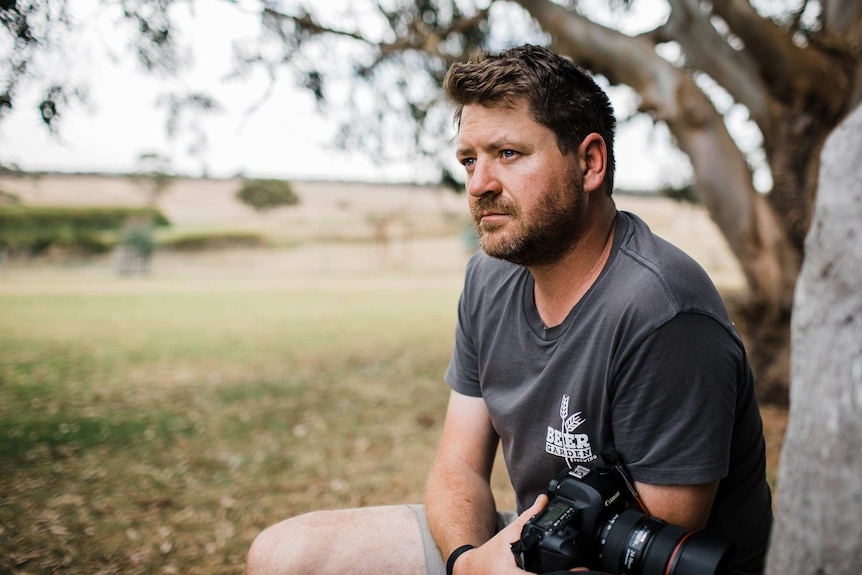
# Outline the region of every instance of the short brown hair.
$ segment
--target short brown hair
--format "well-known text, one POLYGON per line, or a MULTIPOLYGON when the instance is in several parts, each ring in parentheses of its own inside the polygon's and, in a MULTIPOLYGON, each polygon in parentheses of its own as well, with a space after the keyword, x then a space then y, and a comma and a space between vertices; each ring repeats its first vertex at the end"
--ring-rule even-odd
POLYGON ((616 122, 613 109, 607 95, 586 71, 570 60, 539 46, 523 45, 495 55, 483 53, 465 62, 453 64, 447 73, 443 84, 446 95, 456 106, 454 117, 455 124, 459 127, 464 106, 473 104, 512 107, 525 100, 534 118, 554 132, 559 149, 564 154, 577 149, 586 136, 595 132, 603 138, 607 147, 608 163, 606 174, 607 194, 612 193, 615 167, 613 148, 614 133, 616 122))

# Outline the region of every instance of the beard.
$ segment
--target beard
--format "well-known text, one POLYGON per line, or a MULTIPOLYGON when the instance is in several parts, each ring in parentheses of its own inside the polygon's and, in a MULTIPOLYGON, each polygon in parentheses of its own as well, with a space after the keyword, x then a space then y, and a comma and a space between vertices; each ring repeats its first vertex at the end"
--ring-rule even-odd
POLYGON ((498 195, 488 194, 479 198, 471 210, 474 226, 479 236, 480 246, 487 255, 526 267, 544 266, 559 262, 579 241, 582 231, 581 219, 585 210, 582 182, 572 169, 566 176, 564 182, 551 189, 546 190, 532 212, 526 216, 518 205, 498 195), (508 215, 508 221, 501 224, 481 223, 481 213, 488 210, 508 215))

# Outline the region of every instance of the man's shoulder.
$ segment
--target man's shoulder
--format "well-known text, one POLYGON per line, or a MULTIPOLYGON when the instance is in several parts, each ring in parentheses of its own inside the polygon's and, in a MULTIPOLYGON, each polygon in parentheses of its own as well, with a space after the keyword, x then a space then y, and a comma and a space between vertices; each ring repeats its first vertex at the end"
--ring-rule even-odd
POLYGON ((653 269, 659 273, 672 273, 679 269, 689 269, 706 274, 698 263, 680 248, 654 233, 647 223, 634 214, 626 212, 619 212, 620 222, 624 222, 623 235, 619 244, 621 252, 634 260, 640 265, 653 269))
POLYGON ((695 311, 708 311, 724 316, 724 307, 716 287, 703 267, 681 249, 653 233, 645 222, 633 214, 621 212, 620 217, 625 224, 617 255, 618 261, 617 273, 625 277, 619 282, 632 294, 641 296, 653 290, 674 307, 676 312, 695 311))

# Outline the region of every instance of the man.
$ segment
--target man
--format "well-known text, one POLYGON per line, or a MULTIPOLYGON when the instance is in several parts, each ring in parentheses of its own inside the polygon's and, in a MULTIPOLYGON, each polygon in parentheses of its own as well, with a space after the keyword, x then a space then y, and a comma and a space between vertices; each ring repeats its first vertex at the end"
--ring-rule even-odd
POLYGON ((581 68, 543 48, 525 46, 451 67, 443 87, 456 106, 457 157, 466 170, 469 204, 483 249, 469 264, 459 308, 455 350, 445 377, 452 390, 438 454, 429 477, 425 506, 399 506, 309 514, 271 527, 256 540, 249 554, 249 573, 426 573, 519 575, 510 545, 519 538, 522 526, 548 502, 544 492, 550 480, 569 465, 601 466, 602 451, 611 446, 621 455, 650 514, 689 529, 708 527, 724 533, 737 543, 732 565, 735 574, 760 573, 772 518, 761 422, 746 354, 717 292, 701 268, 681 252, 654 236, 636 216, 617 211, 612 197, 614 116, 606 95, 581 68), (489 482, 494 455, 501 442, 521 514, 511 523, 497 512, 489 482))

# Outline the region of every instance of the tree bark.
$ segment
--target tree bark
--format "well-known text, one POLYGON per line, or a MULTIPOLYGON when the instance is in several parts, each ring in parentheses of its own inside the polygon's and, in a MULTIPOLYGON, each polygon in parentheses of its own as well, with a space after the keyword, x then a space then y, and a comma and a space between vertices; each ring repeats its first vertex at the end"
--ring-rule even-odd
POLYGON ((791 411, 779 469, 777 517, 768 558, 767 575, 857 574, 862 564, 862 381, 862 251, 859 246, 862 232, 862 105, 831 134, 823 150, 818 191, 813 222, 806 239, 806 255, 797 286, 792 323, 791 411))

